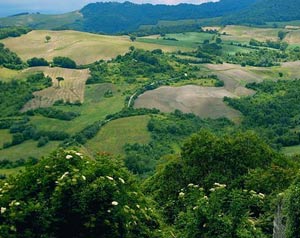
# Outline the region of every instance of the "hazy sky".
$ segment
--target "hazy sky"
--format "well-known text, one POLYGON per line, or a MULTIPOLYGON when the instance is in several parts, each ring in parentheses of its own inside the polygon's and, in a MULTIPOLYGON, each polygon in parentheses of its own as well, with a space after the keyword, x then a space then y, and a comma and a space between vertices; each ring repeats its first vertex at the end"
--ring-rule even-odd
MULTIPOLYGON (((92 2, 99 2, 99 0, 0 0, 0 16, 15 14, 21 12, 31 12, 52 13, 57 13, 66 12, 74 10, 77 10, 81 8, 85 5, 92 2)), ((132 0, 132 2, 139 3, 167 4, 191 3, 196 4, 200 4, 204 2, 215 1, 218 0, 159 0, 132 0)), ((116 1, 123 2, 122 0, 118 0, 116 1)))

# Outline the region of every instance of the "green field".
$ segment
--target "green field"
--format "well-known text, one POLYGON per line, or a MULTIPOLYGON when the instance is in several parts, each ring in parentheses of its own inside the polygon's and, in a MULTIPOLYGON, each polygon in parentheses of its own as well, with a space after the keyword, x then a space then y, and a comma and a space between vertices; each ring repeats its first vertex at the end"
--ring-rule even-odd
POLYGON ((97 121, 102 120, 106 117, 106 115, 115 113, 119 111, 123 108, 124 104, 125 97, 122 93, 122 91, 118 91, 118 87, 111 84, 98 84, 93 85, 87 85, 85 91, 85 99, 84 103, 80 106, 56 106, 55 108, 62 109, 60 110, 79 112, 81 115, 73 120, 71 121, 62 121, 62 120, 46 118, 42 116, 35 116, 31 118, 31 122, 36 125, 39 130, 56 131, 62 130, 69 133, 74 133, 78 132, 87 126, 92 124, 97 121), (104 94, 107 90, 111 90, 114 92, 114 96, 109 98, 105 98, 104 94))
POLYGON ((79 64, 87 64, 92 63, 101 59, 110 59, 127 52, 130 46, 133 46, 139 48, 151 50, 159 48, 165 51, 174 51, 178 49, 173 46, 167 45, 160 45, 159 42, 131 42, 128 36, 118 36, 100 35, 74 31, 59 31, 40 30, 36 31, 32 31, 29 33, 20 37, 12 38, 8 38, 0 41, 7 47, 18 54, 24 61, 33 57, 42 57, 50 61, 56 56, 66 56, 71 58, 79 64), (51 40, 47 43, 45 41, 45 36, 50 36, 51 40))
POLYGON ((11 80, 15 78, 19 75, 20 72, 15 70, 8 69, 3 67, 0 67, 0 80, 6 82, 11 80))
POLYGON ((300 145, 296 145, 296 146, 283 147, 282 152, 287 155, 293 155, 300 154, 300 145))
POLYGON ((0 175, 5 175, 7 176, 14 175, 22 171, 24 171, 25 167, 22 166, 20 167, 9 169, 0 169, 0 175))
POLYGON ((43 147, 38 148, 37 146, 37 142, 35 141, 29 140, 31 141, 26 141, 23 143, 19 145, 13 146, 9 148, 0 150, 0 160, 6 159, 11 160, 26 159, 30 157, 40 158, 54 151, 58 146, 60 142, 50 142, 46 145, 43 147))
POLYGON ((0 148, 2 148, 3 144, 7 142, 11 142, 12 138, 12 136, 9 132, 9 130, 0 130, 0 148))
POLYGON ((150 118, 149 116, 137 116, 131 117, 118 119, 111 122, 106 125, 98 132, 97 136, 87 142, 86 147, 95 152, 107 152, 115 154, 121 154, 124 152, 123 148, 126 143, 136 143, 145 144, 150 141, 150 134, 147 129, 147 124, 150 118))

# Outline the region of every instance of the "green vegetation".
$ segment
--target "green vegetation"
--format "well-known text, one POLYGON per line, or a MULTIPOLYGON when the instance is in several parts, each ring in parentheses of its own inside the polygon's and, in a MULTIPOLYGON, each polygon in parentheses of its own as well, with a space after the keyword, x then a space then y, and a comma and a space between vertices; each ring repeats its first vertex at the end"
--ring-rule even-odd
POLYGON ((26 34, 31 31, 30 29, 22 27, 9 27, 5 28, 0 28, 0 39, 4 39, 10 37, 16 37, 20 36, 24 34, 26 34))
POLYGON ((143 195, 138 187, 136 182, 130 173, 126 171, 119 160, 105 156, 94 160, 84 157, 80 153, 73 151, 59 152, 52 154, 49 158, 41 160, 39 164, 27 169, 15 179, 9 179, 0 185, 2 195, 0 199, 1 214, 0 235, 4 237, 39 237, 44 236, 67 237, 130 237, 134 238, 159 237, 160 222, 152 205, 143 195))
POLYGON ((94 138, 88 141, 85 145, 89 150, 100 152, 106 152, 114 154, 124 154, 124 146, 129 143, 132 144, 134 143, 145 144, 149 143, 150 139, 150 134, 147 129, 147 125, 150 118, 149 116, 138 116, 134 117, 128 117, 115 120, 110 122, 103 127, 97 134, 94 138))
POLYGON ((24 66, 22 61, 16 54, 12 52, 1 43, 0 44, 0 66, 3 66, 10 69, 22 69, 24 66))
POLYGON ((226 134, 222 136, 213 134, 207 131, 202 131, 185 142, 180 158, 172 156, 166 164, 162 166, 155 175, 146 181, 145 188, 149 195, 154 197, 163 213, 166 220, 171 224, 175 224, 179 231, 180 237, 198 237, 204 234, 208 237, 272 237, 273 231, 274 203, 279 192, 285 191, 297 173, 297 166, 290 160, 274 152, 262 141, 252 133, 236 133, 232 135, 226 134))
POLYGON ((62 57, 58 56, 53 58, 53 62, 54 66, 59 67, 73 69, 77 68, 76 67, 76 62, 71 59, 67 57, 62 57))
POLYGON ((226 98, 225 100, 233 107, 243 113, 244 119, 242 123, 245 128, 255 128, 260 133, 274 144, 281 146, 287 146, 298 145, 300 144, 299 135, 298 120, 300 113, 298 103, 299 88, 300 80, 290 80, 288 81, 280 80, 276 82, 266 81, 260 84, 253 83, 248 85, 248 87, 257 91, 257 92, 254 96, 237 99, 226 98))
POLYGON ((49 77, 45 77, 43 73, 39 73, 34 75, 29 76, 26 80, 18 81, 14 80, 10 82, 0 82, 0 103, 1 117, 11 116, 19 114, 19 111, 23 106, 26 102, 32 98, 32 93, 47 87, 51 86, 52 82, 49 77))

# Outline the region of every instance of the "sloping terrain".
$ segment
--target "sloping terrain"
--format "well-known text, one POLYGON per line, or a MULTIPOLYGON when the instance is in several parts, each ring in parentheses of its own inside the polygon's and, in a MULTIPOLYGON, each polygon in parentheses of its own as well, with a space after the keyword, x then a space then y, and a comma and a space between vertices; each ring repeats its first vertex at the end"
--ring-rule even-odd
POLYGON ((210 118, 227 117, 231 119, 235 119, 239 117, 240 113, 228 107, 223 101, 223 97, 234 97, 236 96, 223 88, 207 87, 203 87, 191 85, 179 87, 161 87, 155 90, 149 91, 143 94, 136 100, 135 105, 136 108, 155 108, 159 109, 164 112, 171 112, 178 109, 186 113, 193 113, 201 117, 206 118, 210 118))
POLYGON ((81 102, 81 104, 84 100, 85 83, 89 76, 89 70, 78 70, 58 68, 39 67, 29 69, 32 71, 42 71, 46 75, 52 78, 53 86, 40 91, 34 93, 34 98, 24 105, 22 111, 25 111, 42 107, 48 107, 53 105, 56 101, 61 100, 65 102, 72 102, 70 103, 81 102), (59 77, 63 77, 64 80, 59 82, 56 78, 59 77))
POLYGON ((178 47, 166 46, 148 43, 138 42, 132 42, 128 36, 117 36, 99 35, 74 31, 33 31, 18 38, 9 38, 1 41, 10 49, 15 52, 24 60, 34 57, 42 57, 50 61, 56 56, 66 56, 76 61, 77 64, 88 64, 104 58, 105 60, 113 58, 128 51, 129 47, 133 45, 137 48, 141 48, 151 50, 159 48, 163 49, 165 51, 174 51, 178 49, 178 47), (51 40, 47 43, 45 41, 45 36, 50 36, 51 40))

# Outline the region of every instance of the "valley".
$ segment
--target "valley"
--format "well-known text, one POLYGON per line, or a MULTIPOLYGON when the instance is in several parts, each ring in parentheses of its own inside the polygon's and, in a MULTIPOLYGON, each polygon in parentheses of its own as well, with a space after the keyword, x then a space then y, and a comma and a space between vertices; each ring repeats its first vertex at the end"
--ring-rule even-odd
POLYGON ((300 6, 298 0, 280 0, 275 4, 269 0, 222 0, 200 4, 159 5, 110 2, 91 3, 78 10, 62 14, 22 13, 0 19, 0 237, 17 238, 50 237, 194 238, 220 238, 224 237, 247 238, 270 238, 285 233, 285 238, 294 238, 299 236, 299 208, 300 106, 300 14, 289 6, 300 6))

